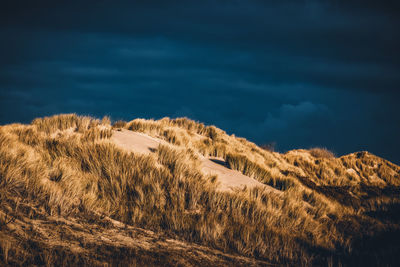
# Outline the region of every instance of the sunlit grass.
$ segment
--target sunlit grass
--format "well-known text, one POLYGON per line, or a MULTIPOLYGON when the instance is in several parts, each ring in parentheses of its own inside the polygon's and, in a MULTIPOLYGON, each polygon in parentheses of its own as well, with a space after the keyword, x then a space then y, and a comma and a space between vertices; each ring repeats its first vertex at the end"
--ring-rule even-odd
MULTIPOLYGON (((222 250, 283 264, 309 264, 313 262, 345 261, 340 255, 350 255, 353 240, 364 234, 361 230, 352 234, 342 230, 341 223, 358 221, 373 229, 375 221, 371 219, 366 220, 364 213, 379 210, 396 203, 398 196, 390 202, 383 195, 363 199, 364 186, 376 187, 383 192, 383 188, 400 186, 399 167, 369 155, 336 158, 326 151, 314 150, 284 155, 262 149, 244 139, 236 138, 213 126, 206 126, 185 118, 155 121, 138 119, 130 122, 117 122, 112 125, 107 117, 100 120, 69 114, 34 120, 31 125, 14 124, 0 128, 0 202, 1 209, 0 230, 8 228, 6 215, 14 204, 23 202, 35 209, 43 209, 48 216, 88 216, 94 214, 110 217, 126 224, 162 232, 192 242, 199 243, 222 250), (200 170, 198 155, 221 157, 229 167, 279 190, 283 194, 273 194, 268 188, 238 189, 231 193, 218 191, 214 177, 204 175, 200 170), (145 133, 165 140, 172 145, 160 145, 153 154, 143 155, 126 152, 112 143, 112 129, 124 128, 145 133), (352 194, 343 196, 343 187, 352 194), (345 197, 357 199, 357 205, 353 202, 345 197), (355 175, 351 168, 362 175, 355 175)), ((2 246, 1 260, 7 263, 12 255, 22 257, 31 253, 25 248, 17 245, 2 232, 0 239, 2 246)), ((27 216, 16 212, 14 216, 27 216)))

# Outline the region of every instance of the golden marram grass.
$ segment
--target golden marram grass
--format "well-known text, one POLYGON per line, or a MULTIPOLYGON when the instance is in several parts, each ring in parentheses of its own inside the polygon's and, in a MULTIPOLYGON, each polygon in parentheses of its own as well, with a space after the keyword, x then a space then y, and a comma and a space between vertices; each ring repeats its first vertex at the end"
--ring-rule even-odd
POLYGON ((325 149, 295 150, 283 154, 263 149, 245 139, 226 134, 223 130, 184 118, 153 120, 136 119, 129 122, 118 121, 112 125, 107 117, 101 120, 69 114, 36 119, 29 125, 15 124, 0 126, 0 265, 117 265, 121 264, 170 265, 252 265, 285 264, 289 265, 394 264, 399 250, 399 217, 395 214, 399 209, 400 167, 365 151, 338 157, 325 149), (216 178, 201 171, 201 157, 218 159, 228 167, 260 182, 262 186, 238 188, 227 191, 219 190, 216 178), (135 153, 122 148, 113 141, 112 134, 123 129, 141 133, 164 142, 148 154, 135 153))

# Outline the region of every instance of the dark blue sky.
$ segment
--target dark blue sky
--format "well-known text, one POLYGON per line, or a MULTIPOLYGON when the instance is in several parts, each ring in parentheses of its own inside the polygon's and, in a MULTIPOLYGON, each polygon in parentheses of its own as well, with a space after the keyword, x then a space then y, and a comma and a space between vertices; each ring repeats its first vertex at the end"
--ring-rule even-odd
POLYGON ((98 117, 109 115, 114 119, 153 118, 185 116, 216 126, 260 144, 275 141, 279 151, 316 146, 328 147, 339 155, 361 150, 367 150, 400 164, 400 114, 399 110, 400 90, 400 8, 396 1, 217 1, 22 1, 1 1, 0 11, 0 124, 15 122, 30 122, 33 118, 52 114, 74 112, 98 117))

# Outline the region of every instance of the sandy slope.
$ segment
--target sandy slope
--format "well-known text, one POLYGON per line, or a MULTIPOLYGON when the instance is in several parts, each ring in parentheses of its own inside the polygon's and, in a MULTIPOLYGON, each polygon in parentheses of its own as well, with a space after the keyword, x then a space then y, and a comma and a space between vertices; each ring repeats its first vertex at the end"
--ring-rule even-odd
POLYGON ((112 140, 119 146, 127 150, 140 153, 146 154, 151 153, 151 150, 157 148, 159 144, 169 144, 163 140, 157 139, 149 136, 143 133, 135 132, 123 129, 120 131, 113 131, 112 140))
MULTIPOLYGON (((224 166, 224 161, 222 159, 214 158, 209 159, 199 155, 199 157, 202 162, 201 169, 206 174, 217 175, 219 183, 219 190, 229 190, 246 186, 249 188, 257 186, 261 186, 269 189, 272 191, 280 192, 270 187, 265 185, 250 177, 246 176, 239 172, 230 169, 224 166)), ((111 139, 119 146, 130 151, 147 154, 152 152, 150 151, 157 148, 159 144, 168 144, 166 141, 151 137, 145 134, 122 129, 121 131, 113 131, 113 135, 111 139)))

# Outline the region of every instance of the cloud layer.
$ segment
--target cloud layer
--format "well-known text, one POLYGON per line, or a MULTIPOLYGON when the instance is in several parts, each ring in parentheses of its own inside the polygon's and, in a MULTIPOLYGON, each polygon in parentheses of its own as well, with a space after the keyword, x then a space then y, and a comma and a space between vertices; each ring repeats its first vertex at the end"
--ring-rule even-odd
POLYGON ((0 14, 0 123, 27 122, 38 116, 69 112, 98 116, 111 115, 113 119, 152 118, 186 116, 215 125, 259 143, 276 142, 280 150, 314 146, 325 146, 340 154, 361 150, 368 150, 399 163, 400 157, 398 153, 400 124, 397 100, 400 95, 400 71, 399 3, 387 1, 378 5, 376 1, 275 1, 167 1, 24 1, 15 0, 3 5, 0 14))

